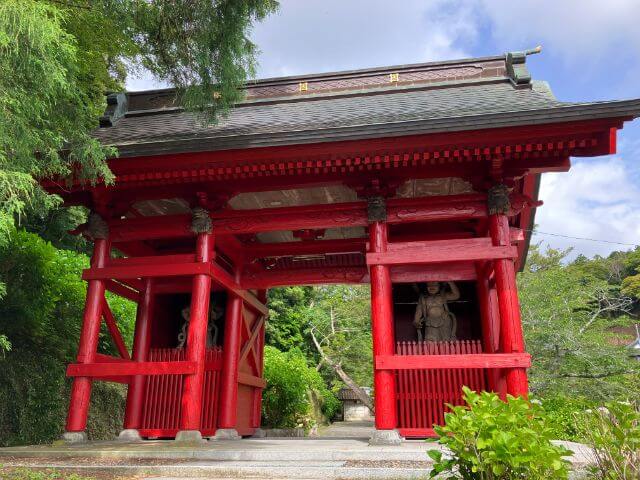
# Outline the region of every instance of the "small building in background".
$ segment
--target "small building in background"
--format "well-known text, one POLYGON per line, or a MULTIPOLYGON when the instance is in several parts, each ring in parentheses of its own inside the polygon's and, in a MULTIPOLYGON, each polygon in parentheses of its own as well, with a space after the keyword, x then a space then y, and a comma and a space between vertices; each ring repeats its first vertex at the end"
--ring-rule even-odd
MULTIPOLYGON (((369 407, 361 402, 351 388, 342 388, 338 393, 338 397, 342 404, 342 413, 343 421, 362 421, 373 420, 373 416, 369 407)), ((370 387, 361 387, 370 397, 372 392, 370 387)))

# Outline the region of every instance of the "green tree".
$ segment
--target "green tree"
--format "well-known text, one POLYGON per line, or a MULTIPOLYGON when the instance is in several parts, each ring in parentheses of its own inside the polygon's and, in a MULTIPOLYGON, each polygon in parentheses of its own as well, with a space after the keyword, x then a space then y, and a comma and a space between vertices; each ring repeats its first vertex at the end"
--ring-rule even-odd
POLYGON ((268 293, 268 303, 270 314, 266 329, 266 343, 282 351, 288 351, 296 347, 300 348, 308 358, 314 351, 308 336, 305 332, 308 326, 304 312, 312 300, 313 296, 313 287, 297 286, 271 289, 268 293))
MULTIPOLYGON (((33 231, 43 231, 42 219, 56 227, 45 231, 62 233, 61 227, 79 218, 77 210, 69 214, 58 211, 48 218, 46 212, 60 205, 60 199, 46 193, 40 182, 52 178, 59 182, 77 181, 110 183, 113 179, 105 159, 118 154, 115 149, 100 144, 91 134, 105 108, 105 92, 122 90, 127 75, 143 67, 158 78, 176 86, 179 104, 199 114, 200 121, 214 121, 242 97, 241 84, 254 74, 256 46, 249 40, 248 34, 253 22, 262 19, 277 8, 276 0, 1 0, 0 5, 0 244, 6 243, 16 221, 29 212, 40 212, 29 225, 33 231)), ((0 334, 0 351, 6 351, 12 339, 0 334)), ((61 235, 57 240, 60 245, 78 247, 61 235)), ((3 293, 5 278, 0 275, 0 298, 3 293)))
POLYGON ((616 342, 611 327, 632 323, 627 315, 631 306, 631 300, 620 293, 618 288, 603 278, 602 259, 598 258, 587 262, 582 258, 575 264, 565 262, 566 252, 550 251, 546 253, 540 252, 537 246, 532 246, 531 254, 523 272, 518 276, 518 281, 524 328, 528 350, 535 360, 529 374, 533 392, 545 395, 563 394, 605 399, 628 394, 632 377, 637 374, 637 365, 629 360, 623 346, 616 342))
MULTIPOLYGON (((65 364, 73 362, 78 342, 87 284, 81 280, 81 271, 88 266, 88 257, 71 251, 58 250, 34 234, 21 231, 13 231, 8 242, 0 247, 0 274, 7 279, 7 294, 0 302, 0 331, 6 332, 12 342, 12 351, 0 357, 0 444, 38 443, 52 440, 60 435, 67 404, 69 383, 65 378, 65 364)), ((119 418, 115 411, 122 411, 124 404, 124 390, 118 386, 97 382, 92 399, 94 406, 89 421, 89 433, 94 438, 103 438, 114 434, 119 418)), ((107 299, 126 343, 131 346, 135 317, 135 303, 108 294, 107 299)), ((103 323, 98 346, 100 353, 118 354, 103 323)))
POLYGON ((368 286, 330 285, 314 288, 314 297, 308 308, 304 311, 304 317, 315 348, 319 355, 318 367, 326 366, 331 368, 343 382, 348 383, 341 370, 359 386, 372 386, 372 347, 370 313, 370 292, 368 286))
POLYGON ((247 37, 253 21, 262 19, 277 8, 276 0, 3 0, 0 4, 0 239, 5 239, 15 219, 24 213, 28 205, 35 204, 43 210, 57 204, 57 199, 47 196, 37 181, 50 177, 69 180, 72 175, 78 180, 111 182, 112 176, 104 160, 118 152, 101 145, 90 135, 105 107, 104 92, 122 89, 127 74, 143 67, 157 77, 178 87, 179 102, 187 108, 202 113, 202 120, 214 120, 242 97, 241 84, 254 73, 256 47, 247 37))

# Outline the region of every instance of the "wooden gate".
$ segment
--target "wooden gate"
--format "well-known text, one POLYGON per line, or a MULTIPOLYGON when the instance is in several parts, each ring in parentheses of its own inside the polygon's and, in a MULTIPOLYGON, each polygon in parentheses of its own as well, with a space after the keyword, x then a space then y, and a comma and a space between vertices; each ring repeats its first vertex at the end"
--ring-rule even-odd
MULTIPOLYGON (((146 383, 142 421, 141 436, 155 438, 174 438, 179 429, 181 402, 184 375, 149 375, 146 383)), ((221 367, 222 350, 219 346, 207 349, 206 356, 205 375, 203 393, 203 408, 201 420, 201 432, 203 436, 214 436, 217 427, 219 378, 221 367)), ((155 348, 150 350, 148 362, 184 361, 184 349, 168 348, 155 348)))
MULTIPOLYGON (((462 385, 477 391, 486 390, 486 371, 478 368, 449 369, 412 369, 396 371, 396 381, 398 409, 398 429, 403 437, 419 437, 434 436, 433 424, 442 425, 447 408, 445 404, 462 405, 462 385)), ((448 342, 425 342, 405 341, 396 343, 396 355, 453 355, 482 353, 481 340, 460 340, 448 342)))

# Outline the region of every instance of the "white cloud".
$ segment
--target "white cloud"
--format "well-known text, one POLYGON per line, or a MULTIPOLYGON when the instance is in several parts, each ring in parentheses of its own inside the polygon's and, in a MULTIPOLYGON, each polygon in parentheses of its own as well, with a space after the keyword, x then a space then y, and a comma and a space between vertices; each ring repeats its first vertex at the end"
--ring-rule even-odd
POLYGON ((405 0, 391 4, 384 0, 282 0, 279 13, 256 25, 252 37, 262 51, 260 58, 259 77, 276 76, 419 62, 466 57, 470 52, 460 45, 470 45, 477 36, 477 22, 470 7, 463 3, 444 0, 405 0))
POLYGON ((567 63, 582 63, 586 57, 595 62, 605 56, 616 55, 621 58, 633 58, 640 54, 640 30, 637 26, 640 15, 640 0, 538 0, 534 1, 492 0, 472 0, 482 7, 482 13, 490 20, 492 36, 499 41, 520 46, 518 48, 532 47, 540 43, 546 45, 548 54, 562 58, 567 63))
MULTIPOLYGON (((640 187, 632 181, 624 162, 618 157, 576 161, 569 174, 557 173, 543 174, 540 197, 545 203, 537 212, 536 221, 539 231, 555 234, 632 244, 640 244, 640 187)), ((615 250, 626 250, 633 247, 601 242, 595 242, 544 235, 535 235, 534 241, 541 241, 555 248, 575 247, 575 252, 591 256, 595 254, 606 255, 615 250)))

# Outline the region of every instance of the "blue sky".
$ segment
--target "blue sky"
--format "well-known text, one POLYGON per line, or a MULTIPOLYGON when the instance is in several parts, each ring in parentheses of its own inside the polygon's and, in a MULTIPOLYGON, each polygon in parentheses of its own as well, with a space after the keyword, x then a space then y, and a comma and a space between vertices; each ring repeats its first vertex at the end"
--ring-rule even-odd
MULTIPOLYGON (((280 12, 255 26, 252 37, 260 49, 258 78, 490 55, 543 45, 543 53, 527 59, 534 78, 548 81, 558 99, 568 101, 640 98, 640 0, 282 0, 280 12)), ((573 169, 567 174, 548 174, 542 179, 541 198, 546 204, 537 212, 538 231, 577 237, 583 237, 640 245, 640 119, 633 124, 627 124, 619 136, 618 153, 612 156, 573 161, 573 169)), ((573 246, 576 253, 605 255, 614 250, 631 248, 610 243, 584 241, 539 234, 533 239, 558 248, 573 246)), ((127 87, 136 90, 158 86, 152 78, 131 79, 127 87)))

